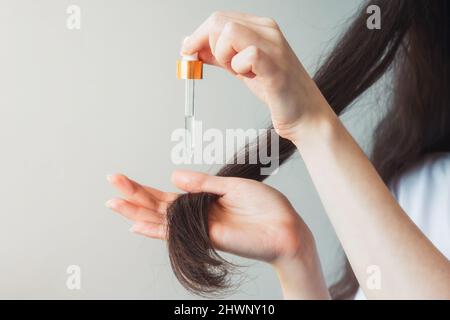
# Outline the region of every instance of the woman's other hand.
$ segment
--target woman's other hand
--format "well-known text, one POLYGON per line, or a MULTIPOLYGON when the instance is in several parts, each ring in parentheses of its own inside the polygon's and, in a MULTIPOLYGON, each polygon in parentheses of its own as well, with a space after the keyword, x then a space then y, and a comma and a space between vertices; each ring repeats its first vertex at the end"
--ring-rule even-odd
MULTIPOLYGON (((210 176, 205 174, 185 171, 176 171, 172 177, 173 183, 183 191, 194 193, 207 192, 221 196, 210 212, 209 232, 212 243, 218 250, 253 259, 267 262, 274 266, 278 273, 280 279, 286 278, 283 285, 286 297, 298 297, 323 298, 329 297, 324 283, 313 237, 310 231, 285 196, 271 187, 259 182, 245 179, 210 176), (302 279, 298 281, 305 289, 308 282, 314 282, 309 289, 299 294, 289 287, 297 281, 291 277, 294 273, 302 279)), ((166 239, 166 212, 169 205, 177 198, 177 194, 165 192, 139 184, 122 175, 110 175, 107 180, 122 193, 124 198, 117 198, 107 201, 107 206, 133 222, 132 232, 156 239, 166 239)))
MULTIPOLYGON (((219 199, 210 212, 210 236, 215 248, 222 251, 253 259, 272 263, 281 258, 288 257, 300 257, 308 250, 313 240, 309 230, 285 196, 271 187, 259 182, 245 179, 210 176, 206 174, 186 171, 176 171, 172 178, 174 184, 183 191, 194 193, 206 192, 220 195, 219 199)), ((123 195, 124 199, 116 198, 107 202, 107 206, 125 217, 134 223, 132 231, 155 239, 165 239, 166 213, 168 206, 177 198, 177 194, 165 192, 139 184, 122 175, 112 175, 107 178, 123 195)))

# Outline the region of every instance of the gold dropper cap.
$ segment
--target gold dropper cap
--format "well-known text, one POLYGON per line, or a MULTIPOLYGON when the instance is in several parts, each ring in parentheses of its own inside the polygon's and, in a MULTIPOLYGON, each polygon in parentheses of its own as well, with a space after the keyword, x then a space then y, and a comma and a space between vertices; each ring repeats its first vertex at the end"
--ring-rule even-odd
POLYGON ((203 62, 198 60, 199 59, 192 58, 195 56, 187 56, 182 58, 182 60, 178 60, 177 63, 177 78, 180 79, 186 80, 190 79, 197 80, 203 79, 203 62))

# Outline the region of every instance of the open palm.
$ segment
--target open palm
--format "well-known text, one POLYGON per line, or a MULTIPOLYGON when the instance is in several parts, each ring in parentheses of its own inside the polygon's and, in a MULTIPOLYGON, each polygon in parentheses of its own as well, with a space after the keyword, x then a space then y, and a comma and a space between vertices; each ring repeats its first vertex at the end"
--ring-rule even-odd
MULTIPOLYGON (((172 180, 178 188, 190 193, 205 192, 216 194, 220 196, 218 200, 211 209, 209 220, 209 234, 215 248, 219 250, 245 257, 269 262, 273 262, 280 257, 291 256, 302 254, 303 243, 307 243, 311 235, 308 229, 285 196, 273 188, 262 183, 246 179, 217 177, 204 174, 184 171, 179 171, 174 173, 172 180)), ((123 194, 124 198, 115 198, 108 201, 106 206, 121 214, 134 223, 131 231, 152 238, 163 240, 167 238, 166 227, 166 212, 169 205, 177 198, 178 194, 162 191, 139 184, 122 175, 110 175, 107 179, 123 194)))

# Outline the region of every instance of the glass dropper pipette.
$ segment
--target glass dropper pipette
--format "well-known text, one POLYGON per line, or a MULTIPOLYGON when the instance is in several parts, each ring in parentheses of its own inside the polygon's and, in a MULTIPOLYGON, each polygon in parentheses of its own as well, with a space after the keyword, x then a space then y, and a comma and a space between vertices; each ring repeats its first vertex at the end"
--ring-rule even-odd
POLYGON ((186 143, 188 152, 191 153, 195 147, 195 138, 194 140, 195 134, 195 79, 186 79, 185 82, 185 121, 186 143))
POLYGON ((195 146, 194 142, 195 140, 195 80, 199 80, 203 78, 203 63, 198 58, 198 54, 192 55, 182 55, 182 59, 177 62, 177 75, 178 79, 185 79, 185 119, 186 141, 186 146, 190 156, 195 146))

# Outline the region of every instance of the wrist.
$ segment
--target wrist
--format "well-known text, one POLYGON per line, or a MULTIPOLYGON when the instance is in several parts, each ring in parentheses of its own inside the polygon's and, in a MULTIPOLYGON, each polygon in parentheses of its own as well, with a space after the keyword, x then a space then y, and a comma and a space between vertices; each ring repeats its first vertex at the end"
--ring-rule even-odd
POLYGON ((279 257, 272 265, 279 279, 282 289, 284 298, 292 300, 325 300, 330 299, 330 297, 323 274, 320 261, 312 234, 309 234, 304 241, 302 247, 297 254, 287 254, 279 257))
POLYGON ((317 135, 318 132, 328 133, 333 127, 338 119, 335 113, 330 106, 317 87, 314 87, 308 91, 309 100, 303 97, 295 99, 295 102, 287 103, 284 106, 290 109, 302 109, 301 113, 295 117, 289 116, 290 121, 288 123, 281 121, 276 121, 277 119, 273 117, 274 126, 280 136, 291 141, 298 146, 297 144, 307 139, 310 134, 317 135))
POLYGON ((302 145, 309 143, 315 143, 315 141, 324 141, 331 137, 335 136, 337 127, 339 123, 339 119, 329 105, 325 104, 320 107, 320 109, 305 116, 302 120, 296 127, 289 139, 293 143, 299 148, 302 145))

